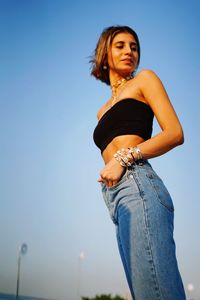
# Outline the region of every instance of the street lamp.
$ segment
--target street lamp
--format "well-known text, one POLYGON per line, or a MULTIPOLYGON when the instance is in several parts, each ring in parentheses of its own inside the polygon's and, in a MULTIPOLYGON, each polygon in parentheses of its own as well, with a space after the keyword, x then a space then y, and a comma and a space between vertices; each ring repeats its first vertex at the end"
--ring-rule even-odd
POLYGON ((28 250, 28 248, 27 244, 23 243, 19 248, 18 253, 18 263, 17 276, 17 280, 16 295, 16 299, 18 299, 19 293, 20 276, 20 274, 21 260, 21 256, 26 254, 28 250))
POLYGON ((191 292, 191 295, 194 289, 194 287, 193 283, 189 283, 187 286, 187 290, 190 295, 191 292))
POLYGON ((77 292, 78 296, 78 300, 82 299, 81 298, 81 286, 82 270, 82 262, 85 258, 85 255, 83 251, 81 252, 80 253, 78 257, 78 294, 77 292))

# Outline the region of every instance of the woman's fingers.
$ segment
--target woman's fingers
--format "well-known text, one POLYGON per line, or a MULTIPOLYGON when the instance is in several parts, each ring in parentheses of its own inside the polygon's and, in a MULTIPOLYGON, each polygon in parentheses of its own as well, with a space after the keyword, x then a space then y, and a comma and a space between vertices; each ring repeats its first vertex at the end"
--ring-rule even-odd
POLYGON ((104 182, 104 180, 100 177, 98 180, 98 182, 104 182))
POLYGON ((106 185, 109 187, 113 187, 114 186, 119 182, 115 180, 116 181, 108 181, 106 185))
POLYGON ((107 187, 111 187, 117 184, 119 182, 116 180, 107 180, 100 177, 98 180, 98 182, 104 182, 107 187))

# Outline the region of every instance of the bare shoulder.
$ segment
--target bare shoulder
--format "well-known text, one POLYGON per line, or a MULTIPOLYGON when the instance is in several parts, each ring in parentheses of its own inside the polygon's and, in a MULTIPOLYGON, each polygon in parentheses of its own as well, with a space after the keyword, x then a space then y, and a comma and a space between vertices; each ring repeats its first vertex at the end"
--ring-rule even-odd
POLYGON ((156 73, 152 70, 148 69, 144 69, 142 70, 138 73, 136 73, 138 74, 134 77, 137 78, 140 80, 148 81, 149 80, 160 80, 160 79, 156 73))
POLYGON ((147 91, 153 90, 164 89, 162 82, 157 74, 153 71, 149 69, 144 69, 137 73, 137 74, 134 79, 136 80, 138 87, 142 95, 146 94, 147 91))
POLYGON ((158 76, 154 71, 147 69, 143 69, 145 70, 140 71, 137 75, 140 90, 144 97, 146 101, 150 104, 153 102, 158 101, 165 98, 167 101, 168 97, 168 96, 164 86, 161 80, 158 76))

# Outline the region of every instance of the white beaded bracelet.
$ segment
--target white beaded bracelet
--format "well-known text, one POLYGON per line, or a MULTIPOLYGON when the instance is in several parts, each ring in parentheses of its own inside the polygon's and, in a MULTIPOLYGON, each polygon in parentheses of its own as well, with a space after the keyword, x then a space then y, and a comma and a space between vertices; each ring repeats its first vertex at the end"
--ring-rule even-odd
POLYGON ((132 165, 132 164, 135 160, 134 155, 133 157, 132 152, 130 148, 126 149, 122 148, 122 149, 117 151, 114 155, 114 156, 119 163, 124 167, 128 167, 132 165))
POLYGON ((126 149, 122 148, 122 149, 117 151, 114 155, 115 159, 119 162, 121 166, 125 167, 129 167, 130 166, 137 161, 141 161, 143 158, 141 151, 138 146, 137 146, 130 148, 126 149), (136 153, 137 157, 137 159, 136 160, 133 154, 136 153))

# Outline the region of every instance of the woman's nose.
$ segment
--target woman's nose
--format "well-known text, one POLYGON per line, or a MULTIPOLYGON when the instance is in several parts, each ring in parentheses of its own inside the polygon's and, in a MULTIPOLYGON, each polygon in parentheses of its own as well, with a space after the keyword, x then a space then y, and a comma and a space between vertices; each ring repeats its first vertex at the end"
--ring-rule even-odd
POLYGON ((130 46, 131 45, 126 45, 124 49, 125 49, 125 53, 130 54, 131 54, 132 50, 130 46))

